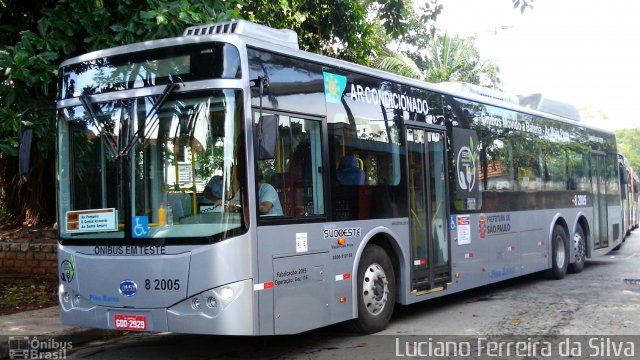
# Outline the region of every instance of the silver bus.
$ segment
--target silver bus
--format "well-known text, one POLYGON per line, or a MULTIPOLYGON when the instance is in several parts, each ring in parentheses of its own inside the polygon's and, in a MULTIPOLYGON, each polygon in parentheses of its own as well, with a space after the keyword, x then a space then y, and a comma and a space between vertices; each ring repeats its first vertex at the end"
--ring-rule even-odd
POLYGON ((157 40, 92 52, 62 62, 59 71, 57 158, 61 321, 72 326, 157 332, 250 335, 291 334, 349 320, 356 330, 372 334, 388 325, 395 304, 411 304, 538 271, 560 280, 568 271, 581 272, 587 258, 606 254, 623 240, 615 134, 501 100, 421 82, 299 50, 295 31, 273 29, 242 20, 186 29, 182 37, 157 40))

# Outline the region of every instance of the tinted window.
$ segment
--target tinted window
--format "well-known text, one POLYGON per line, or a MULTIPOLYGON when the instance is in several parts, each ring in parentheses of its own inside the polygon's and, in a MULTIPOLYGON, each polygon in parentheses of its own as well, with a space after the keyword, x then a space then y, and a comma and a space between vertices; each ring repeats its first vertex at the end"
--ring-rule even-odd
POLYGON ((252 82, 252 106, 259 106, 262 99, 262 107, 319 115, 325 114, 322 69, 320 65, 297 59, 253 49, 248 49, 249 69, 252 82), (261 100, 258 86, 255 81, 260 78, 268 78, 268 85, 264 89, 263 95, 261 100))
POLYGON ((204 43, 162 48, 106 57, 66 66, 61 69, 61 89, 60 98, 63 99, 81 96, 83 93, 94 94, 167 84, 172 81, 176 82, 222 78, 241 78, 240 58, 237 48, 230 44, 216 43, 204 43))
MULTIPOLYGON (((332 215, 335 220, 350 220, 406 216, 405 152, 401 142, 400 128, 405 112, 399 104, 399 94, 403 94, 403 89, 397 85, 358 75, 343 76, 336 73, 325 72, 325 86, 327 93, 327 116, 329 136, 329 159, 331 179, 332 215), (394 109, 394 101, 398 108, 394 109)), ((428 108, 421 103, 421 109, 428 108)), ((406 109, 407 100, 403 101, 406 109)))

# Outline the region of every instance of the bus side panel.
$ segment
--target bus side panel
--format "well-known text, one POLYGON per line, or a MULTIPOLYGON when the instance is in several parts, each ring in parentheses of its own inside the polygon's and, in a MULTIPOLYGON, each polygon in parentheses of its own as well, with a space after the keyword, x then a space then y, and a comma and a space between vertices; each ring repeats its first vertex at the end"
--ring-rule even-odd
POLYGON ((328 257, 328 252, 322 252, 313 254, 292 256, 273 259, 274 277, 274 304, 275 322, 274 329, 276 334, 296 333, 324 326, 329 323, 330 317, 330 281, 327 263, 328 257))
POLYGON ((333 311, 326 305, 331 286, 327 283, 333 274, 328 269, 329 259, 328 244, 323 238, 323 224, 309 224, 259 226, 257 230, 258 254, 258 279, 254 280, 254 287, 259 296, 260 334, 267 335, 299 332, 327 325, 329 324, 328 312, 333 311))
MULTIPOLYGON (((271 282, 270 288, 258 290, 260 298, 260 333, 264 335, 269 334, 291 334, 352 319, 355 315, 354 310, 358 295, 353 291, 356 287, 357 252, 364 240, 383 230, 388 234, 397 234, 398 239, 408 239, 407 219, 397 219, 345 222, 258 226, 259 279, 257 286, 271 282), (337 243, 340 238, 345 240, 344 246, 337 243)), ((400 252, 408 253, 408 242, 396 245, 400 252)), ((399 291, 402 295, 407 288, 398 283, 399 291)), ((402 257, 402 254, 389 254, 390 257, 402 257)), ((397 274, 397 279, 407 279, 401 274, 397 274)), ((401 266, 400 272, 406 271, 405 266, 401 266)), ((407 260, 397 259, 404 265, 407 260)))
POLYGON ((452 264, 453 282, 444 293, 450 293, 464 290, 487 284, 489 280, 487 271, 489 263, 489 249, 490 243, 485 237, 481 237, 480 226, 481 218, 478 214, 467 215, 457 214, 450 217, 450 231, 452 264), (458 225, 458 217, 470 216, 470 234, 466 235, 466 230, 458 225))
POLYGON ((523 212, 517 213, 518 227, 520 229, 521 245, 518 250, 521 255, 521 274, 523 275, 545 270, 551 267, 549 232, 550 224, 553 218, 557 214, 557 210, 544 210, 533 212, 523 212))
POLYGON ((494 282, 509 279, 521 275, 520 261, 520 257, 522 253, 521 240, 521 233, 518 225, 517 214, 513 213, 487 214, 487 239, 490 244, 489 249, 489 266, 488 270, 490 282, 494 282))

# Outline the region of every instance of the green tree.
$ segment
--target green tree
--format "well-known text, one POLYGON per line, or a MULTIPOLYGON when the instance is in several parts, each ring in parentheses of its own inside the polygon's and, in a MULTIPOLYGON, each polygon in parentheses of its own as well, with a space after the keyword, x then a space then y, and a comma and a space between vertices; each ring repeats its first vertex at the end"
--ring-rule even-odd
POLYGON ((26 118, 20 118, 20 113, 29 108, 45 108, 50 105, 56 94, 57 66, 63 59, 98 49, 140 41, 179 35, 187 26, 239 17, 241 1, 226 2, 216 1, 194 1, 122 0, 118 1, 70 0, 31 2, 0 0, 0 23, 4 33, 0 40, 0 207, 11 213, 13 218, 26 224, 53 221, 55 210, 55 174, 53 153, 55 141, 55 116, 53 112, 37 112, 26 118), (17 173, 17 152, 20 129, 30 126, 34 132, 34 150, 31 154, 31 165, 28 183, 21 183, 17 173))
POLYGON ((475 45, 475 37, 465 38, 457 36, 450 36, 446 33, 436 33, 431 38, 431 42, 427 54, 418 56, 416 60, 420 67, 428 68, 428 75, 427 80, 431 82, 454 81, 459 81, 471 83, 492 88, 499 88, 500 82, 498 75, 499 69, 495 62, 481 59, 479 51, 475 45))
MULTIPOLYGON (((447 9, 436 0, 431 0, 426 2, 420 10, 421 16, 410 14, 407 18, 407 31, 393 39, 397 41, 391 47, 382 51, 373 65, 379 69, 430 82, 455 81, 467 82, 482 86, 500 90, 501 81, 499 77, 499 67, 494 61, 481 59, 474 37, 464 38, 457 36, 451 36, 437 29, 435 21, 438 15, 447 9)), ((512 0, 514 9, 520 9, 522 14, 527 9, 533 9, 534 0, 512 0)))
POLYGON ((390 39, 402 36, 410 29, 404 19, 413 13, 411 0, 303 0, 255 0, 249 1, 242 8, 242 15, 249 20, 276 28, 292 29, 298 33, 301 49, 361 64, 367 66, 390 39))
POLYGON ((636 172, 640 172, 640 147, 637 145, 640 144, 640 128, 636 128, 632 129, 615 130, 617 141, 618 147, 618 151, 624 154, 629 162, 631 166, 636 172))
POLYGON ((421 35, 414 39, 409 39, 414 43, 413 49, 421 49, 414 51, 388 51, 378 58, 374 65, 382 70, 393 72, 406 76, 435 83, 446 81, 456 81, 465 82, 496 89, 500 88, 499 68, 493 61, 481 59, 473 38, 462 38, 458 36, 450 36, 445 33, 439 32, 433 27, 429 36, 421 35))
POLYGON ((0 209, 13 215, 16 220, 29 224, 54 220, 55 206, 55 173, 53 152, 55 141, 55 112, 36 112, 22 119, 19 115, 28 108, 47 108, 55 98, 58 64, 65 59, 95 50, 142 41, 177 36, 188 26, 215 22, 237 18, 243 18, 275 27, 292 29, 298 32, 301 48, 307 50, 367 65, 389 39, 407 34, 409 28, 404 18, 413 11, 410 0, 222 0, 45 0, 37 2, 10 0, 0 0, 0 25, 3 35, 0 39, 0 209), (31 165, 28 183, 21 183, 17 173, 17 155, 20 130, 30 126, 34 131, 34 150, 31 155, 31 165))

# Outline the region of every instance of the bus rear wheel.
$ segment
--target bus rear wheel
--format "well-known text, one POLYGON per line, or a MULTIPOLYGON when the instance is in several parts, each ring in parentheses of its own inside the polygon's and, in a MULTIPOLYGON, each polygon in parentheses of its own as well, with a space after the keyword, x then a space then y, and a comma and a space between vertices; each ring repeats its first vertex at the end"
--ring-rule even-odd
POLYGON ((551 242, 552 250, 551 248, 552 256, 552 266, 547 273, 550 278, 558 280, 562 279, 566 274, 568 268, 569 258, 568 236, 561 225, 556 225, 553 230, 551 242))
POLYGON ((584 233, 584 231, 581 226, 578 226, 574 235, 573 242, 575 257, 574 263, 570 264, 569 270, 573 273, 578 273, 582 271, 584 267, 586 259, 586 239, 584 233))
POLYGON ((360 261, 358 265, 357 284, 358 317, 351 322, 352 328, 358 332, 363 333, 371 334, 385 329, 391 317, 395 303, 396 291, 395 275, 391 261, 387 253, 382 247, 375 245, 368 245, 364 250, 360 261))

